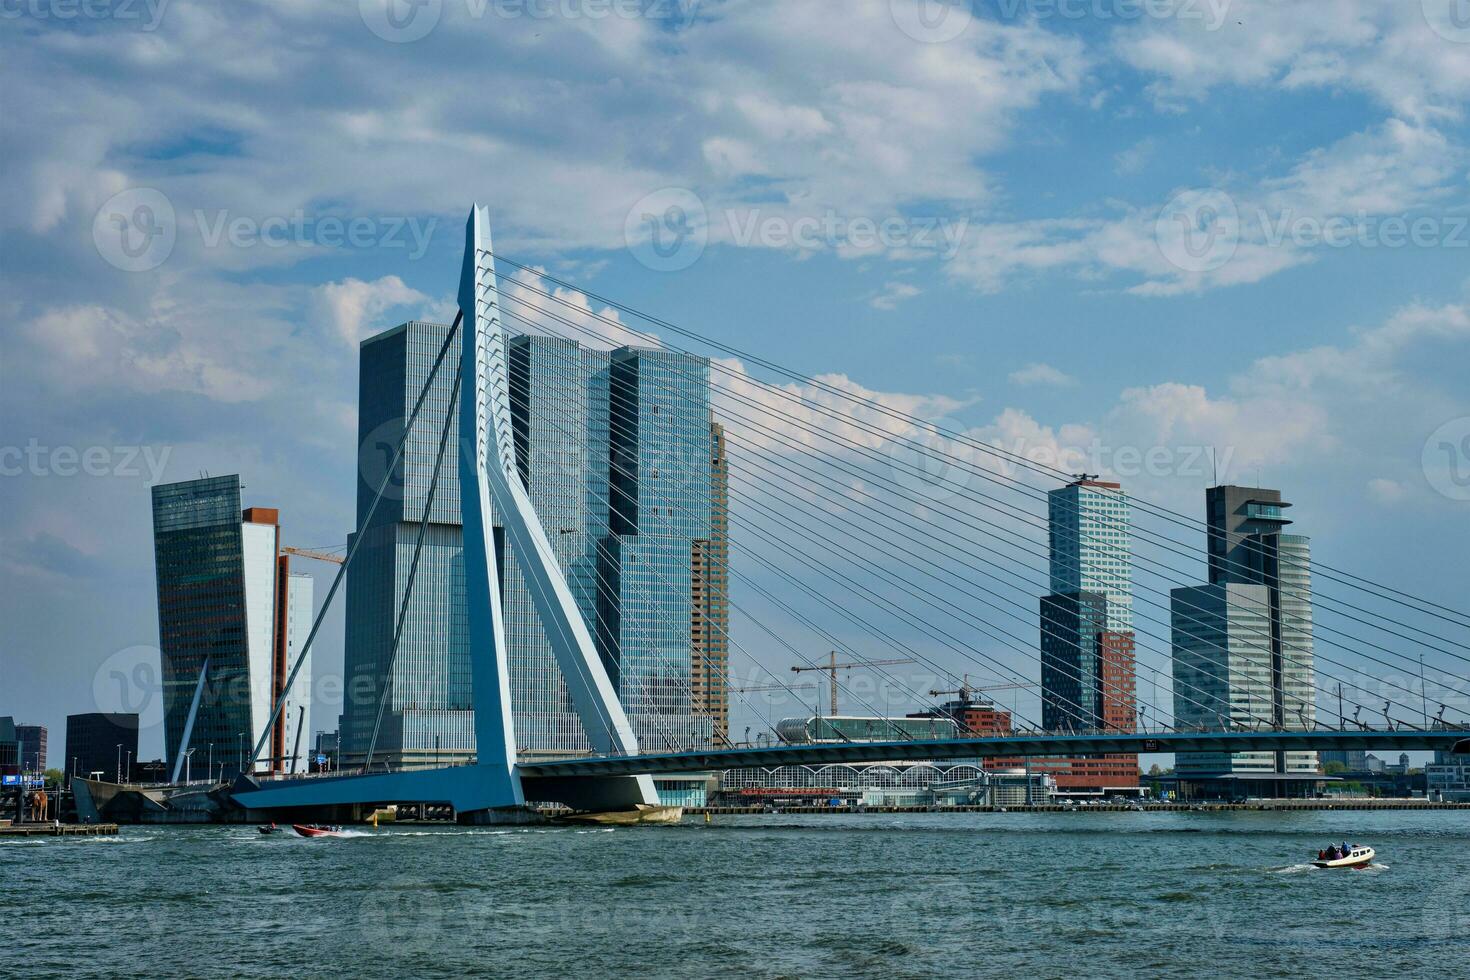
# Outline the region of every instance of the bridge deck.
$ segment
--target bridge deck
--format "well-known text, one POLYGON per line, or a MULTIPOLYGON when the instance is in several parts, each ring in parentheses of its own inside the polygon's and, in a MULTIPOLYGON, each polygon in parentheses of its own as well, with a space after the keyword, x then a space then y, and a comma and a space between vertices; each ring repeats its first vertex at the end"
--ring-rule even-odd
POLYGON ((1019 735, 940 740, 914 740, 894 742, 813 743, 622 757, 585 757, 519 765, 518 769, 526 776, 563 776, 651 774, 810 764, 957 759, 982 757, 1067 756, 1120 753, 1373 750, 1388 751, 1423 750, 1452 750, 1470 753, 1470 730, 1399 730, 1383 731, 1246 732, 1089 735, 1019 735))

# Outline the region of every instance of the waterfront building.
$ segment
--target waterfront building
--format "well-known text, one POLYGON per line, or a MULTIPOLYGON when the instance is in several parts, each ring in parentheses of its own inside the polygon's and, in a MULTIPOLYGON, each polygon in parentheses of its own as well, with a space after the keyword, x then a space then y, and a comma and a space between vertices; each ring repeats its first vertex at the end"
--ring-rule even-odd
MULTIPOLYGON (((1175 716, 1182 727, 1311 730, 1315 725, 1315 708, 1309 538, 1284 532, 1286 503, 1276 489, 1218 486, 1206 490, 1209 585, 1171 591, 1175 716)), ((1180 753, 1176 767, 1181 775, 1265 778, 1288 780, 1319 771, 1317 752, 1280 752, 1268 753, 1180 753)))
MULTIPOLYGON (((190 750, 213 759, 217 774, 241 771, 285 683, 292 610, 310 623, 310 588, 306 577, 289 574, 289 557, 280 551, 279 511, 271 507, 241 508, 241 484, 238 474, 154 486, 152 496, 166 751, 176 778, 185 770, 184 757, 190 750)), ((287 711, 278 716, 257 770, 281 772, 287 753, 287 711)), ((299 677, 290 705, 298 717, 311 692, 299 677)))
POLYGON ((47 767, 47 730, 44 726, 35 724, 15 724, 16 736, 19 747, 19 764, 21 772, 34 773, 43 772, 47 767))
POLYGON ((65 771, 68 775, 85 777, 95 772, 110 781, 119 778, 119 768, 125 768, 129 753, 134 760, 138 757, 139 715, 135 713, 95 713, 70 714, 67 718, 65 771))
POLYGON ((0 775, 14 775, 19 772, 20 746, 13 717, 5 716, 0 718, 0 775))
POLYGON ((808 765, 732 769, 718 773, 718 802, 723 805, 798 804, 828 804, 835 800, 842 805, 895 806, 934 805, 1021 805, 1030 802, 1047 802, 1056 794, 1056 781, 1050 774, 1015 769, 991 771, 971 763, 939 764, 928 762, 808 765))
MULTIPOLYGON (((718 725, 728 726, 724 663, 727 659, 723 434, 710 428, 708 361, 677 353, 629 348, 598 351, 558 337, 510 337, 507 354, 514 447, 520 476, 642 745, 659 749, 708 747, 718 725)), ((347 576, 346 696, 340 724, 343 766, 361 765, 378 727, 373 763, 395 767, 446 763, 474 755, 463 581, 458 469, 452 454, 442 462, 396 657, 392 638, 411 570, 447 412, 449 447, 458 443, 452 367, 460 354, 456 333, 382 502, 370 517, 367 510, 450 327, 416 320, 378 334, 362 344, 359 419, 358 550, 347 576)), ((518 756, 524 760, 582 753, 590 750, 513 549, 506 543, 500 575, 518 756)))
POLYGON ((1436 795, 1447 802, 1470 802, 1470 755, 1458 755, 1446 750, 1440 750, 1435 753, 1432 763, 1426 766, 1424 771, 1426 790, 1432 797, 1436 795))
MULTIPOLYGON (((1051 594, 1040 599, 1042 723, 1047 731, 1072 732, 1109 731, 1132 732, 1136 727, 1136 653, 1132 619, 1131 539, 1128 496, 1120 484, 1083 476, 1048 494, 1048 528, 1051 594)), ((1137 755, 1112 754, 1073 760, 1046 760, 1054 769, 1060 791, 1130 789, 1138 787, 1137 755)))

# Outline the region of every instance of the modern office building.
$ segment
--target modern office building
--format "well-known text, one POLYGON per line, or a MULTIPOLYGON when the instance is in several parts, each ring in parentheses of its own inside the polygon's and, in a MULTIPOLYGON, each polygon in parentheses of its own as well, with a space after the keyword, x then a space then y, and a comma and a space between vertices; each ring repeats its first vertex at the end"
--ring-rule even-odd
POLYGON ((64 771, 69 775, 86 777, 93 773, 100 773, 109 781, 128 777, 126 759, 138 759, 139 715, 134 713, 85 713, 68 715, 66 730, 66 757, 64 771))
MULTIPOLYGON (((1283 532, 1292 522, 1283 515, 1288 506, 1278 490, 1227 485, 1206 490, 1210 594, 1183 589, 1173 603, 1176 649, 1175 714, 1194 724, 1210 715, 1244 724, 1289 730, 1311 730, 1316 718, 1309 538, 1283 532), (1180 663, 1178 641, 1182 638, 1188 647, 1182 668, 1191 679, 1201 670, 1216 669, 1244 688, 1229 711, 1208 696, 1198 697, 1179 681, 1180 663), (1210 653, 1207 646, 1213 642, 1228 644, 1210 653), (1209 708, 1187 702, 1185 698, 1209 704, 1209 708), (1238 704, 1243 696, 1250 701, 1244 708, 1238 704)), ((1280 778, 1319 771, 1316 752, 1272 752, 1272 770, 1280 778)), ((1256 754, 1248 754, 1221 773, 1240 771, 1257 774, 1263 760, 1256 754)), ((1195 772, 1218 763, 1220 759, 1180 757, 1179 770, 1195 772)))
MULTIPOLYGON (((304 634, 291 628, 293 610, 310 622, 310 577, 290 575, 288 557, 280 551, 279 511, 272 508, 241 508, 241 484, 238 474, 153 486, 152 493, 166 750, 176 778, 185 770, 185 755, 192 751, 214 760, 215 776, 243 769, 282 689, 288 669, 289 637, 304 641, 304 634)), ((286 763, 288 714, 299 716, 310 697, 309 664, 293 688, 292 703, 277 718, 256 770, 281 772, 286 763)))
POLYGON ((17 740, 19 745, 19 763, 21 771, 33 773, 42 772, 47 768, 47 730, 43 725, 27 724, 17 724, 15 727, 17 740))
POLYGON ((698 542, 711 542, 715 489, 708 361, 679 352, 625 347, 611 352, 610 399, 609 533, 601 542, 599 569, 604 588, 599 592, 596 637, 640 745, 659 752, 710 746, 714 739, 714 720, 695 709, 693 629, 696 581, 692 570, 698 542))
MULTIPOLYGON (((716 503, 725 465, 709 423, 708 362, 681 354, 625 348, 605 352, 553 337, 519 336, 509 341, 508 366, 514 447, 521 477, 635 729, 645 746, 710 745, 724 686, 697 688, 694 678, 724 658, 724 521, 716 503)), ((450 327, 415 320, 378 334, 361 345, 358 551, 347 574, 346 693, 340 728, 342 766, 361 765, 371 746, 374 765, 430 765, 470 757, 474 748, 464 597, 453 370, 460 352, 456 333, 383 499, 370 516, 369 506, 450 327), (418 544, 429 486, 436 483, 420 550, 418 544), (392 647, 400 609, 405 609, 398 651, 392 647), (414 575, 413 602, 402 606, 410 575, 414 575), (448 453, 438 459, 448 413, 448 453)), ((501 576, 517 746, 521 758, 566 756, 589 748, 512 547, 506 546, 501 576)))
POLYGON ((13 717, 5 716, 0 718, 0 775, 14 775, 19 772, 20 746, 13 717))
MULTIPOLYGON (((1136 726, 1136 654, 1132 618, 1131 547, 1128 497, 1119 484, 1083 476, 1048 494, 1048 527, 1051 593, 1040 601, 1042 724, 1047 731, 1134 731, 1136 726)), ((1130 789, 1138 786, 1137 755, 1114 755, 1045 762, 1056 774, 1059 791, 1130 789)))

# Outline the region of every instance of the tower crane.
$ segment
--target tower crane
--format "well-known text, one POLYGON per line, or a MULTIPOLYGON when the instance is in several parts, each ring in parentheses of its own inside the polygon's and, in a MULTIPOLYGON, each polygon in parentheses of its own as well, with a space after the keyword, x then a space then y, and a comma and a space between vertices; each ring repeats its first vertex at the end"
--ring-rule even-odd
POLYGON ((344 564, 346 559, 342 556, 325 552, 288 546, 282 546, 280 549, 281 553, 304 557, 340 565, 344 564))
POLYGON ((789 669, 794 673, 810 671, 824 671, 828 673, 830 686, 830 715, 837 716, 837 670, 845 669, 914 663, 912 658, 889 659, 842 663, 837 663, 837 653, 831 650, 828 663, 805 666, 793 666, 789 669))

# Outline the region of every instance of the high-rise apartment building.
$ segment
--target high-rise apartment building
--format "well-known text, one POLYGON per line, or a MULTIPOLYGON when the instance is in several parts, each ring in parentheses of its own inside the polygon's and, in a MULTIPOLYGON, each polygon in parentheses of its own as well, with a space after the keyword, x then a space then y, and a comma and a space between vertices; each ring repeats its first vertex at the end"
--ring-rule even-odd
MULTIPOLYGON (((711 659, 695 640, 696 596, 709 619, 723 614, 723 583, 696 576, 699 549, 727 547, 713 532, 717 484, 710 426, 707 361, 666 351, 594 350, 557 337, 510 337, 507 362, 513 439, 518 471, 640 740, 651 746, 709 744, 713 730, 708 711, 696 710, 695 658, 711 659)), ((361 765, 378 726, 374 764, 428 765, 474 754, 464 592, 453 382, 459 351, 456 333, 386 495, 369 522, 367 509, 450 328, 413 321, 367 339, 361 348, 359 531, 363 541, 348 573, 347 699, 341 721, 342 766, 361 765), (447 412, 450 430, 416 573, 411 567, 447 412), (396 657, 392 653, 393 635, 411 572, 415 578, 396 657)), ((564 756, 589 748, 512 547, 502 542, 502 597, 518 753, 522 758, 564 756)))
MULTIPOLYGON (((1175 647, 1175 714, 1183 724, 1205 724, 1211 727, 1262 727, 1289 730, 1310 730, 1316 722, 1309 538, 1283 531, 1292 522, 1283 515, 1289 505, 1275 489, 1217 485, 1206 490, 1209 587, 1173 590, 1172 612, 1175 647), (1231 699, 1228 706, 1219 702, 1212 692, 1220 691, 1231 699), (1191 688, 1196 682, 1204 687, 1202 693, 1191 688)), ((1264 770, 1281 775, 1317 773, 1319 764, 1316 752, 1279 752, 1271 753, 1238 753, 1227 759, 1212 753, 1181 753, 1176 764, 1181 774, 1257 775, 1264 770)))
MULTIPOLYGON (((203 752, 216 761, 216 775, 242 770, 284 685, 291 628, 289 612, 303 609, 310 620, 310 578, 290 575, 286 556, 280 553, 279 512, 272 508, 241 509, 241 484, 237 474, 155 486, 152 493, 166 750, 176 778, 183 772, 186 752, 203 752)), ((286 760, 287 710, 276 721, 257 770, 281 771, 286 760)), ((298 678, 288 710, 298 713, 310 697, 310 686, 298 678)))
POLYGON ((708 716, 712 724, 715 744, 729 746, 728 637, 729 618, 728 605, 728 464, 726 456, 724 428, 718 423, 711 423, 711 526, 709 539, 695 539, 693 549, 693 585, 691 626, 693 706, 696 713, 708 716))
MULTIPOLYGON (((1051 594, 1041 599, 1042 726, 1051 731, 1134 731, 1136 718, 1136 656, 1132 619, 1131 544, 1128 497, 1119 484, 1084 476, 1048 495, 1051 594)), ((1136 787, 1138 783, 1137 755, 1110 755, 1077 760, 1076 765, 1056 769, 1060 791, 1136 787)))

